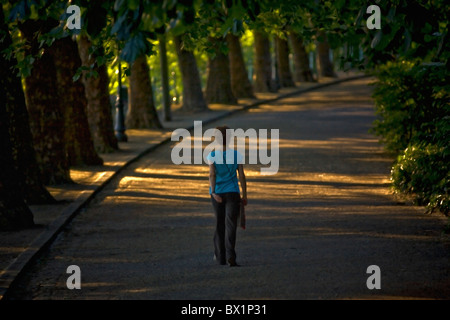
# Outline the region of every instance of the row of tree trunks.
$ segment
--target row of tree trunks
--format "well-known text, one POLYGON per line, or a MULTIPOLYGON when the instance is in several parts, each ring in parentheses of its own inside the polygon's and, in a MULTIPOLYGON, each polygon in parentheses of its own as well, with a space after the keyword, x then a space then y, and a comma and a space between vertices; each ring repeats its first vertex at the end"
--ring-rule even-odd
MULTIPOLYGON (((280 87, 295 87, 295 81, 302 82, 311 82, 315 81, 311 68, 309 66, 309 60, 301 37, 292 31, 288 33, 292 48, 294 68, 294 75, 291 73, 289 61, 289 42, 285 39, 279 37, 275 37, 277 80, 280 87)), ((270 41, 268 37, 260 32, 254 31, 255 55, 254 69, 255 71, 253 87, 256 92, 275 92, 277 89, 277 85, 272 79, 272 70, 270 50, 270 41)), ((330 48, 325 32, 318 32, 317 50, 319 65, 319 77, 337 77, 333 64, 330 60, 330 48)))
MULTIPOLYGON (((51 47, 46 47, 41 57, 35 60, 30 74, 25 80, 27 106, 30 117, 30 125, 38 162, 43 180, 45 185, 71 183, 69 164, 66 154, 64 119, 64 111, 60 103, 59 94, 57 87, 56 67, 54 61, 51 47)), ((38 34, 47 32, 56 24, 50 20, 28 20, 19 27, 27 43, 28 53, 36 57, 39 49, 38 34)))
POLYGON ((174 41, 183 81, 183 103, 182 110, 189 112, 195 112, 207 110, 207 103, 237 104, 237 98, 255 98, 252 86, 249 80, 239 40, 239 37, 229 34, 225 40, 229 50, 229 54, 224 54, 221 49, 223 40, 210 38, 210 41, 215 48, 215 56, 208 59, 208 69, 206 89, 204 95, 201 86, 200 75, 199 75, 195 57, 193 52, 184 49, 181 37, 175 36, 174 41))
POLYGON ((291 74, 289 40, 276 37, 275 41, 277 72, 277 79, 279 83, 272 78, 272 62, 270 42, 268 35, 255 30, 254 34, 255 52, 253 86, 249 80, 238 36, 227 34, 226 41, 229 51, 227 56, 220 49, 220 39, 209 39, 216 48, 214 57, 208 59, 208 68, 207 83, 204 98, 202 93, 200 79, 195 58, 192 52, 183 49, 182 40, 178 35, 174 39, 183 81, 183 105, 182 109, 188 112, 194 112, 207 109, 206 103, 237 104, 237 98, 254 98, 254 92, 276 92, 279 87, 295 87, 295 81, 304 82, 314 81, 307 54, 301 38, 293 32, 289 32, 290 41, 293 53, 295 73, 291 74))
MULTIPOLYGON (((14 57, 9 60, 2 60, 2 64, 1 71, 3 72, 0 77, 4 81, 1 85, 2 89, 6 90, 7 99, 1 99, 5 104, 11 144, 11 152, 15 169, 16 175, 14 179, 18 184, 20 188, 20 192, 16 192, 22 195, 27 204, 47 204, 56 202, 44 186, 33 143, 26 103, 21 81, 16 68, 17 61, 14 57)), ((9 46, 12 42, 3 19, 3 11, 1 14, 1 24, 2 30, 5 30, 5 37, 1 43, 2 47, 1 51, 9 46)), ((1 171, 12 172, 11 170, 2 168, 1 171)), ((6 59, 2 55, 1 59, 6 59)))
MULTIPOLYGON (((17 62, 12 63, 2 58, 2 88, 8 88, 8 93, 2 89, 2 99, 8 102, 0 109, 1 121, 1 146, 5 152, 0 159, 2 171, 0 175, 0 228, 4 229, 33 226, 33 218, 26 203, 48 203, 54 201, 42 183, 50 184, 71 183, 69 165, 101 164, 103 160, 96 154, 89 128, 94 132, 97 150, 107 152, 117 149, 117 141, 113 133, 106 66, 97 66, 94 62, 101 51, 91 52, 92 45, 86 36, 81 38, 78 44, 70 38, 56 40, 52 46, 45 49, 41 57, 36 59, 30 76, 25 79, 27 103, 31 118, 30 128, 20 79, 9 74, 17 62), (84 85, 80 82, 71 80, 81 63, 78 48, 85 66, 95 66, 98 77, 83 76, 84 85), (38 152, 34 153, 33 140, 38 152), (89 114, 89 124, 86 114, 87 110, 89 114)), ((208 61, 208 82, 206 90, 206 100, 210 103, 220 103, 237 104, 237 97, 254 97, 246 70, 238 37, 230 35, 226 39, 230 51, 228 55, 217 49, 216 55, 208 61)), ((154 105, 148 64, 145 56, 141 56, 131 65, 129 127, 161 127, 154 105), (133 119, 143 121, 132 124, 133 119)), ((176 38, 175 42, 181 68, 184 72, 185 93, 183 109, 191 111, 206 110, 207 106, 202 94, 198 72, 193 53, 183 50, 180 39, 176 38), (194 83, 198 99, 187 99, 187 88, 192 88, 194 83)), ((261 84, 258 88, 263 92, 274 91, 269 38, 255 31, 255 83, 261 84)), ((289 49, 287 40, 276 38, 276 54, 280 83, 282 87, 294 86, 289 66, 289 49)), ((38 48, 37 34, 47 32, 55 22, 50 21, 28 21, 20 26, 28 45, 29 54, 36 56, 38 48)), ((293 42, 294 56, 301 56, 294 62, 302 72, 301 81, 309 81, 311 72, 308 66, 306 53, 300 39, 293 42), (296 43, 300 49, 296 51, 296 43)), ((318 48, 322 76, 335 76, 322 70, 330 70, 328 44, 322 35, 318 48)), ((10 41, 2 41, 3 49, 9 46, 10 41)), ((8 30, 2 19, 2 29, 8 30)))
MULTIPOLYGON (((228 55, 223 53, 220 48, 221 40, 210 38, 210 42, 215 46, 215 55, 208 60, 208 69, 207 82, 204 98, 202 93, 200 79, 195 58, 192 52, 183 49, 182 41, 179 36, 174 37, 175 45, 183 80, 183 105, 182 110, 189 112, 194 112, 208 109, 206 103, 237 104, 237 98, 255 98, 253 91, 262 92, 276 92, 279 87, 295 87, 295 81, 306 82, 315 81, 312 75, 307 54, 301 37, 290 31, 289 35, 293 51, 295 72, 293 77, 290 68, 290 52, 288 40, 276 37, 275 42, 278 85, 272 76, 272 60, 270 50, 270 40, 267 35, 255 30, 254 35, 255 43, 254 82, 252 87, 248 77, 238 36, 227 34, 226 41, 229 51, 228 55)), ((321 66, 327 65, 320 70, 331 70, 335 77, 333 66, 324 54, 319 54, 321 66)), ((328 53, 330 49, 325 37, 325 41, 319 42, 317 46, 328 53)), ((330 76, 330 73, 321 72, 321 76, 330 76)))
POLYGON ((126 119, 126 126, 129 128, 163 128, 156 112, 151 81, 150 74, 150 70, 148 64, 146 55, 140 55, 131 66, 131 72, 129 78, 129 100, 128 113, 126 119))
MULTIPOLYGON (((37 176, 37 166, 35 161, 34 154, 30 147, 31 143, 31 134, 26 124, 17 128, 11 125, 27 119, 19 114, 24 111, 25 100, 20 79, 17 75, 16 65, 17 61, 13 58, 7 59, 4 55, 0 55, 0 102, 0 146, 1 150, 0 155, 0 229, 1 231, 32 227, 34 224, 33 215, 26 203, 21 192, 24 186, 26 186, 25 177, 26 172, 22 172, 18 170, 18 166, 22 166, 28 163, 33 166, 29 170, 33 176, 37 176), (21 137, 25 137, 25 141, 19 143, 21 137), (13 157, 13 153, 19 162, 17 164, 13 157), (14 110, 14 114, 12 117, 10 111, 14 110), (25 132, 20 132, 21 128, 25 132), (31 159, 26 159, 27 155, 31 159)), ((3 39, 0 42, 0 52, 6 50, 12 43, 4 17, 3 7, 0 5, 0 31, 3 35, 3 39)), ((34 181, 31 185, 33 189, 38 181, 34 181)))

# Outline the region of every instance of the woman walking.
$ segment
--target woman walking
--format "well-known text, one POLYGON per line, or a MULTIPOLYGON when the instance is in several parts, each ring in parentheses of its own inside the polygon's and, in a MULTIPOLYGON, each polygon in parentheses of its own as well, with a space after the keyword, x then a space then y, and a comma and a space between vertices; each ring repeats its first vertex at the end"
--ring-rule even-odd
POLYGON ((230 267, 237 266, 235 247, 236 240, 237 222, 240 210, 241 201, 243 205, 247 205, 247 193, 246 180, 243 165, 243 157, 238 151, 228 148, 229 140, 228 127, 222 126, 215 128, 221 132, 222 142, 222 149, 211 152, 207 157, 209 169, 210 194, 216 218, 216 227, 214 235, 215 260, 224 265, 228 263, 230 267), (242 200, 240 194, 239 182, 242 189, 242 200))

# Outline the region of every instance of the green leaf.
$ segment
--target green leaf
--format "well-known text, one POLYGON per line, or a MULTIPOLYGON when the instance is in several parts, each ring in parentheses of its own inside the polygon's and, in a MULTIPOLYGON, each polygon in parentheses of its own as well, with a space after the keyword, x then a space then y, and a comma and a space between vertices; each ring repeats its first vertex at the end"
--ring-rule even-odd
POLYGON ((395 15, 396 11, 396 7, 391 7, 387 15, 387 19, 386 19, 388 23, 389 23, 393 22, 395 15))
POLYGON ((240 20, 234 19, 233 24, 232 31, 235 35, 236 34, 240 33, 244 31, 244 29, 242 20, 240 20))
POLYGON ((430 42, 434 40, 433 36, 429 35, 430 34, 425 34, 424 39, 425 42, 430 42))
POLYGON ((345 6, 346 2, 346 0, 337 0, 334 2, 334 6, 338 9, 342 9, 345 6))
POLYGON ((118 21, 115 21, 111 30, 111 34, 117 33, 119 31, 122 26, 122 25, 126 19, 126 15, 122 15, 116 20, 118 21))
POLYGON ((28 1, 26 0, 20 0, 10 11, 9 20, 13 21, 17 19, 22 20, 26 18, 30 13, 30 8, 28 5, 28 1))
POLYGON ((371 47, 372 49, 376 48, 376 46, 380 43, 383 36, 383 34, 381 30, 378 30, 373 39, 372 38, 371 47))
POLYGON ((127 62, 131 64, 135 61, 137 57, 143 54, 150 54, 152 53, 151 49, 152 45, 147 39, 145 33, 139 32, 130 38, 125 44, 120 54, 120 58, 127 62))
POLYGON ((81 75, 81 72, 78 72, 73 76, 72 81, 74 82, 78 81, 81 75))
POLYGON ((96 58, 96 62, 98 66, 99 66, 103 65, 106 61, 106 58, 103 56, 97 56, 96 58))
POLYGON ((139 8, 140 2, 139 0, 128 0, 128 8, 130 8, 132 10, 137 10, 139 8))
POLYGON ((114 24, 111 30, 111 34, 116 34, 118 39, 122 41, 129 39, 131 27, 132 26, 127 24, 128 19, 127 21, 128 10, 127 12, 120 16, 119 18, 114 24))

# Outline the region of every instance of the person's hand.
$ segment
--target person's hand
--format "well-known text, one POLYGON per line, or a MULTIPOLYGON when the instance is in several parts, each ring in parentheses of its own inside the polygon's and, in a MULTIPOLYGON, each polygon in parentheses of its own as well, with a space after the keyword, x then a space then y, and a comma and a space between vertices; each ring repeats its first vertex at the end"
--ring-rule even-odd
POLYGON ((212 195, 216 202, 221 203, 222 201, 222 197, 214 193, 212 193, 212 195))
POLYGON ((243 197, 241 201, 242 201, 242 202, 245 207, 248 203, 247 197, 243 197))

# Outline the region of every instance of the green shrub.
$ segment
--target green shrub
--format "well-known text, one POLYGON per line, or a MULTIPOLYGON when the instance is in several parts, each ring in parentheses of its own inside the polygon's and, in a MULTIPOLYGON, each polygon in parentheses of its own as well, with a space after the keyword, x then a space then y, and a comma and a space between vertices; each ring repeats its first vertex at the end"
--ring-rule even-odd
POLYGON ((426 205, 430 211, 438 209, 448 216, 450 209, 449 190, 450 186, 449 167, 450 143, 450 81, 448 69, 443 66, 435 65, 425 65, 403 61, 401 62, 391 62, 378 68, 376 74, 378 79, 375 84, 374 97, 378 118, 375 122, 372 132, 378 135, 388 151, 398 157, 391 171, 391 181, 396 192, 411 195, 415 203, 419 205, 426 205))
POLYGON ((450 187, 449 162, 450 151, 448 146, 422 143, 407 148, 398 158, 392 169, 391 176, 392 183, 395 191, 412 196, 415 204, 426 206, 430 212, 438 209, 445 214, 448 215, 450 211, 450 202, 449 191, 450 187))
POLYGON ((378 118, 375 122, 372 132, 379 135, 387 150, 394 154, 399 154, 413 141, 427 140, 433 138, 435 122, 449 115, 449 100, 450 84, 449 73, 444 66, 425 66, 416 62, 400 61, 402 62, 390 62, 378 68, 375 73, 377 79, 375 86, 373 97, 375 101, 378 118))

